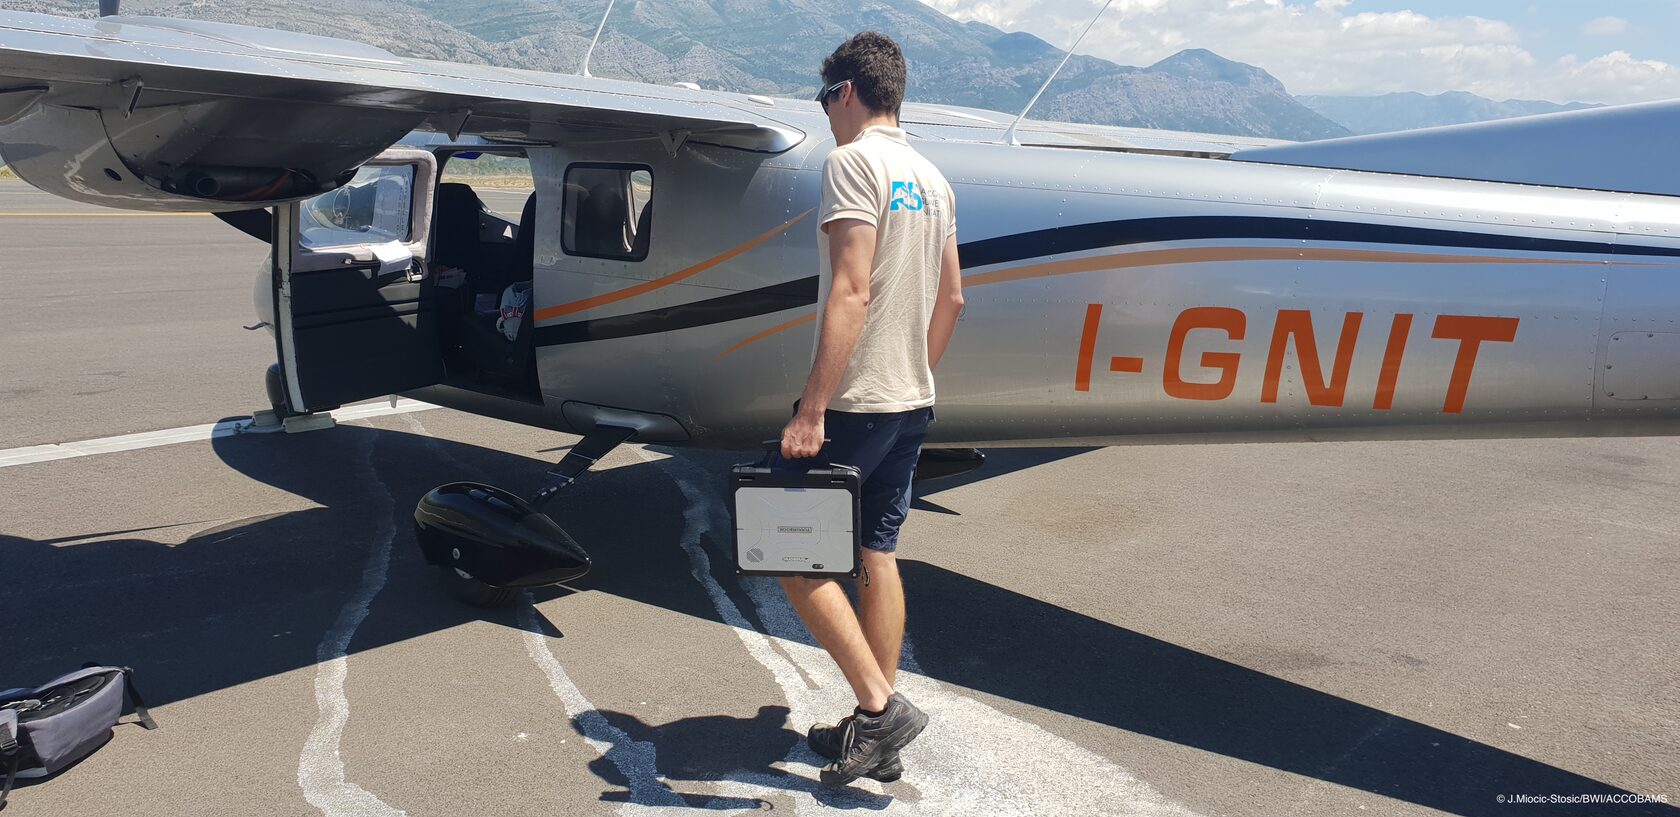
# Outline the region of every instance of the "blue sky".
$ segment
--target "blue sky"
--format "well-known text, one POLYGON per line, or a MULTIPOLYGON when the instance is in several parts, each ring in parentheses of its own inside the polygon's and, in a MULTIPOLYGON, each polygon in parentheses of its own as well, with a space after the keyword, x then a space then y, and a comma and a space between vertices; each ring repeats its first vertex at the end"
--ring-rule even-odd
MULTIPOLYGON (((1680 3, 1675 0, 1608 0, 1604 2, 1534 2, 1530 0, 1116 0, 1079 50, 1126 64, 1144 66, 1185 48, 1200 47, 1267 69, 1295 93, 1372 94, 1396 91, 1468 91, 1498 99, 1518 98, 1619 103, 1680 97, 1680 3)), ((1064 48, 1102 4, 1102 0, 923 0, 958 19, 978 19, 1007 30, 1026 30, 1064 48)))

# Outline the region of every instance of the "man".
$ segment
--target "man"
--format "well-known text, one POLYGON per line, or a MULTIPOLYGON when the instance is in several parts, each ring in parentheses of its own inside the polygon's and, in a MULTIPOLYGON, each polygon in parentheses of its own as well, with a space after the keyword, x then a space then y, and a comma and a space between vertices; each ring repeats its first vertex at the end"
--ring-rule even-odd
POLYGON ((904 599, 895 557, 899 531, 908 511, 911 482, 932 415, 935 394, 932 372, 948 343, 963 305, 957 252, 954 195, 941 173, 910 146, 897 121, 905 86, 906 66, 898 45, 880 33, 864 32, 844 42, 822 65, 819 95, 837 145, 824 164, 818 242, 821 272, 816 350, 808 381, 782 436, 781 456, 795 467, 844 462, 860 469, 863 560, 859 611, 855 613, 843 587, 831 579, 787 578, 781 585, 812 633, 838 664, 858 698, 855 711, 834 726, 812 726, 807 738, 813 749, 834 761, 821 771, 824 785, 844 785, 862 776, 889 782, 902 774, 898 751, 924 729, 928 717, 893 689, 904 630, 904 599))

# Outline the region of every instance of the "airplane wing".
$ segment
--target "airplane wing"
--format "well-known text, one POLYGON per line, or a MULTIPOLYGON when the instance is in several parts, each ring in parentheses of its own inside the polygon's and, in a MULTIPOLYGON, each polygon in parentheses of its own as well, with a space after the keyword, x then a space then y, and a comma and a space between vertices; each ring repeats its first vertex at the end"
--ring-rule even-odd
MULTIPOLYGON (((1016 135, 1019 144, 1105 151, 1213 158, 1223 158, 1240 151, 1295 144, 1285 140, 1255 137, 1173 131, 1158 129, 1025 119, 1019 125, 1016 135)), ((901 121, 920 138, 956 141, 1000 143, 1014 116, 995 111, 951 105, 907 102, 901 114, 901 121)))
POLYGON ((1236 161, 1292 165, 1672 196, 1680 194, 1680 169, 1671 159, 1680 122, 1680 99, 1653 102, 1268 147, 1239 151, 1229 157, 1236 161))
POLYGON ((23 179, 52 193, 105 206, 149 210, 239 211, 312 196, 343 185, 361 164, 412 130, 479 134, 493 139, 538 142, 566 139, 662 139, 672 146, 685 139, 769 152, 783 151, 801 142, 804 134, 761 113, 765 106, 720 94, 596 78, 401 58, 379 48, 344 40, 218 23, 147 17, 66 18, 0 9, 0 153, 23 179))

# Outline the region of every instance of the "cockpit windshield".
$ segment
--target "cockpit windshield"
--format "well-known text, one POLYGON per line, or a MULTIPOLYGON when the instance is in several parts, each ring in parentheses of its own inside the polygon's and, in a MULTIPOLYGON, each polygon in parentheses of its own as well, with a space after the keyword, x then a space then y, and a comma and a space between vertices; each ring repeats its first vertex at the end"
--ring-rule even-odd
POLYGON ((348 184, 336 190, 304 201, 300 209, 300 242, 304 247, 313 248, 409 240, 411 217, 414 164, 385 166, 364 166, 348 184))

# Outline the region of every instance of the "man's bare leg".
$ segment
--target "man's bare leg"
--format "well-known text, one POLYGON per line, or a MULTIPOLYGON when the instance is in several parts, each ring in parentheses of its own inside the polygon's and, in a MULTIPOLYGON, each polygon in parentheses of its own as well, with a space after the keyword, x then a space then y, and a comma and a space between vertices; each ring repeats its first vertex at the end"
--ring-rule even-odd
POLYGON ((893 690, 892 685, 882 673, 845 591, 834 580, 787 577, 780 581, 790 601, 818 642, 837 663, 856 694, 859 706, 866 711, 879 712, 884 709, 893 690))
POLYGON ((896 672, 899 663, 905 624, 905 609, 903 591, 895 554, 868 549, 863 549, 863 561, 869 580, 867 584, 859 582, 860 620, 862 631, 881 673, 889 687, 896 685, 896 672))

